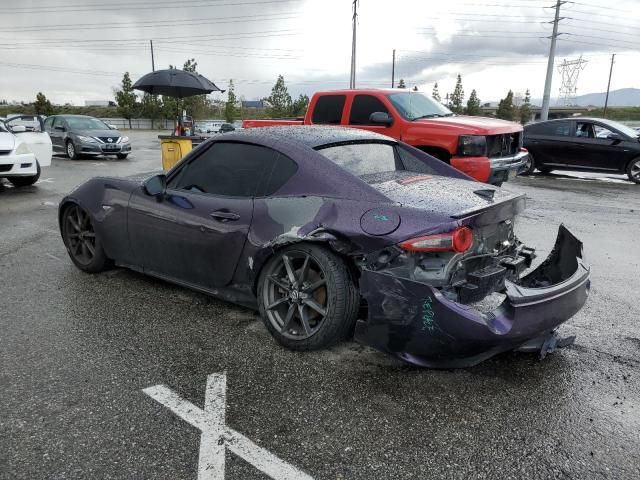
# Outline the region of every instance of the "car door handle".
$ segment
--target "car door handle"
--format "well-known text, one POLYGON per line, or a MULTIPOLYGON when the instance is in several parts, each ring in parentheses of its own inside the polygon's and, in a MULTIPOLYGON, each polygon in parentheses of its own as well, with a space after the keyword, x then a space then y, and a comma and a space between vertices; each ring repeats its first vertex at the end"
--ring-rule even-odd
POLYGON ((211 213, 210 214, 211 217, 217 220, 222 222, 231 221, 235 221, 240 219, 240 215, 237 214, 232 212, 222 210, 218 210, 211 213))

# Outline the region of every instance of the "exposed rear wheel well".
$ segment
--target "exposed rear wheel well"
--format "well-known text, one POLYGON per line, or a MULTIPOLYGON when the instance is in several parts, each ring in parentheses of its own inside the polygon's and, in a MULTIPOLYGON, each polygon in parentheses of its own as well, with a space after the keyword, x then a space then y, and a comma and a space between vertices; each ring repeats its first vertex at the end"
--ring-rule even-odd
POLYGON ((445 149, 440 147, 428 146, 417 146, 418 149, 448 164, 450 163, 451 156, 450 152, 445 149))

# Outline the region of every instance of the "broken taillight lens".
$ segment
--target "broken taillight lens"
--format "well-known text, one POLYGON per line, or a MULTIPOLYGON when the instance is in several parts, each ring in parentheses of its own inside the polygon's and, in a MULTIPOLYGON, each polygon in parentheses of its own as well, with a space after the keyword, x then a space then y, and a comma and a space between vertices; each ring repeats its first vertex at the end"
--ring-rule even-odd
POLYGON ((415 252, 427 252, 450 251, 460 253, 468 251, 471 247, 473 243, 473 231, 468 227, 461 227, 451 232, 418 237, 401 242, 399 246, 405 250, 415 252))

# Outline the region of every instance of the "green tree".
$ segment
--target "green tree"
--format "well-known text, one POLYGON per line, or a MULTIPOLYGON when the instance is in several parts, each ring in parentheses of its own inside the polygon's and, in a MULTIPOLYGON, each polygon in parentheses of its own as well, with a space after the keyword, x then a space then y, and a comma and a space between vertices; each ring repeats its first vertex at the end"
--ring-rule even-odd
POLYGON ((305 94, 300 94, 298 98, 292 102, 290 113, 290 116, 297 117, 304 116, 306 112, 309 102, 309 97, 305 94))
POLYGON ((270 95, 266 100, 269 104, 268 111, 268 115, 274 118, 280 118, 288 116, 291 110, 292 100, 285 83, 283 75, 279 75, 270 95))
POLYGON ((38 115, 43 115, 48 116, 53 114, 53 107, 51 103, 42 92, 38 92, 34 105, 35 113, 38 115))
POLYGON ((524 99, 522 104, 519 109, 520 121, 522 125, 526 124, 529 120, 531 116, 531 107, 530 103, 531 99, 529 89, 527 89, 525 93, 524 99))
POLYGON ((228 96, 225 105, 224 112, 225 118, 228 123, 232 123, 234 121, 236 113, 237 98, 234 91, 234 85, 232 80, 230 80, 227 91, 228 96))
POLYGON ((190 59, 187 59, 183 66, 183 70, 186 71, 190 72, 197 73, 197 62, 194 57, 190 59))
POLYGON ((458 74, 456 84, 453 92, 450 96, 450 101, 451 109, 454 113, 461 114, 464 112, 463 101, 464 103, 464 91, 462 85, 461 76, 462 75, 458 74))
POLYGON ((513 92, 509 89, 507 96, 503 99, 500 100, 496 113, 496 116, 501 119, 508 120, 512 121, 514 117, 513 92))
POLYGON ((475 89, 473 89, 467 102, 467 105, 465 113, 468 115, 475 116, 480 115, 481 112, 480 107, 480 100, 478 97, 475 89))
POLYGON ((138 108, 137 99, 132 87, 132 84, 129 72, 125 72, 122 81, 122 86, 120 90, 116 90, 115 95, 118 106, 118 111, 121 116, 129 121, 129 126, 131 129, 131 119, 136 115, 138 108))
POLYGON ((153 130, 155 121, 162 116, 163 110, 163 106, 161 101, 157 95, 152 95, 144 92, 142 99, 140 108, 141 114, 144 118, 148 118, 151 119, 151 127, 153 130))
POLYGON ((406 88, 406 83, 405 85, 404 79, 401 78, 398 83, 397 88, 404 89, 406 88))
POLYGON ((436 82, 434 85, 432 93, 432 98, 437 101, 440 102, 441 102, 441 97, 439 93, 438 87, 438 83, 436 82))

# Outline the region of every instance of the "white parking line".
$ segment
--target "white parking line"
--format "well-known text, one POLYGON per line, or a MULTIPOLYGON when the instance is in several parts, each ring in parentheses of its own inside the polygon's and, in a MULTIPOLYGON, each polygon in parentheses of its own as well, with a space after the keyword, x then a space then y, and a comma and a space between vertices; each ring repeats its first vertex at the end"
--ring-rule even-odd
POLYGON ((226 374, 212 374, 208 376, 205 397, 204 410, 183 399, 165 385, 158 385, 144 389, 142 391, 168 408, 178 416, 202 431, 199 457, 198 480, 224 480, 225 468, 225 452, 226 448, 240 457, 275 480, 314 480, 310 476, 257 445, 240 433, 226 426, 225 422, 226 400, 226 374))

